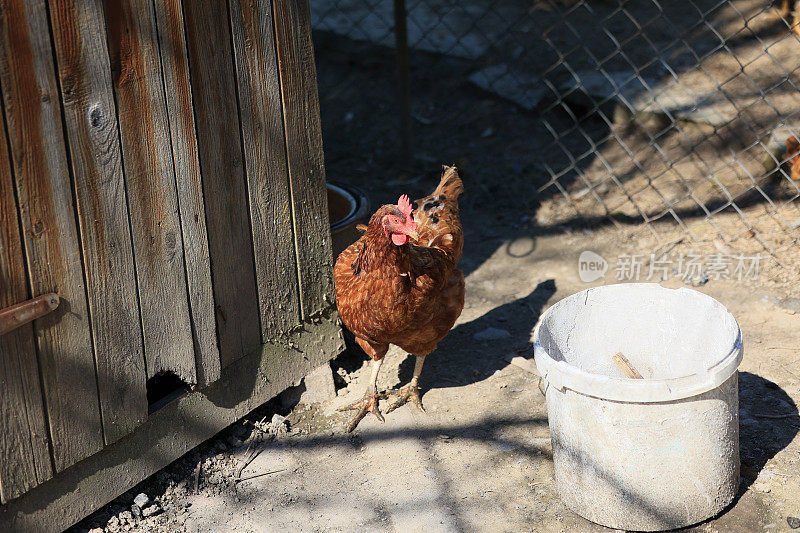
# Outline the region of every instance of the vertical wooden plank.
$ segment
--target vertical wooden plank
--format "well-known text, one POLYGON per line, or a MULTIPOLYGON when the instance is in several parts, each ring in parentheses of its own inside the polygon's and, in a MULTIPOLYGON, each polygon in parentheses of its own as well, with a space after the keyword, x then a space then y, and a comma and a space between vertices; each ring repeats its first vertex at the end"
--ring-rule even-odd
POLYGON ((195 115, 206 211, 221 360, 223 368, 260 345, 260 326, 248 209, 248 202, 242 165, 242 153, 227 8, 226 3, 215 0, 191 0, 183 3, 195 115))
POLYGON ((280 78, 292 199, 298 267, 300 282, 301 306, 304 320, 329 308, 333 300, 332 259, 330 229, 328 217, 319 105, 311 30, 309 6, 307 0, 274 0, 273 6, 280 78))
POLYGON ((73 198, 62 130, 62 121, 44 0, 2 0, 0 63, 0 75, 18 196, 31 291, 35 295, 57 291, 62 303, 56 311, 37 321, 34 326, 56 470, 61 470, 102 448, 102 431, 89 318, 78 237, 73 208, 73 198))
POLYGON ((183 17, 180 0, 155 0, 159 47, 172 146, 172 151, 180 214, 191 315, 191 325, 194 337, 198 384, 206 384, 220 379, 220 357, 217 342, 216 326, 204 202, 195 130, 183 17))
POLYGON ((148 379, 163 371, 171 371, 187 383, 196 384, 195 357, 190 324, 182 237, 178 213, 176 188, 166 107, 162 81, 152 0, 103 0, 112 76, 116 98, 136 264, 139 298, 143 311, 141 318, 148 379))
MULTIPOLYGON (((52 476, 52 462, 49 450, 49 443, 32 324, 27 324, 0 337, 0 502, 6 502, 17 497, 52 476)), ((22 244, 5 128, 5 123, 0 130, 0 310, 28 299, 22 244)))
POLYGON ((231 0, 229 4, 235 53, 246 172, 248 187, 262 334, 264 342, 287 336, 291 328, 300 322, 297 270, 294 245, 286 154, 271 5, 270 0, 231 0))
MULTIPOLYGON (((99 0, 50 0, 50 15, 76 195, 95 349, 97 372, 106 443, 132 431, 146 416, 145 372, 140 318, 125 186, 123 178, 116 114, 112 89, 103 13, 99 0)), ((90 375, 87 368, 83 379, 90 375)), ((73 400, 72 405, 83 406, 73 400)))

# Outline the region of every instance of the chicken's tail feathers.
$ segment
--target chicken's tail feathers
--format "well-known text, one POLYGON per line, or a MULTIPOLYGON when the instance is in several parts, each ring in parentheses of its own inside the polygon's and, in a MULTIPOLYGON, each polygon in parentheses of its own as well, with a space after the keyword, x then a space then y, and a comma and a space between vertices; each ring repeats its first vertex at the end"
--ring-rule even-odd
POLYGON ((455 167, 444 166, 442 177, 438 186, 429 196, 416 200, 417 208, 414 215, 420 237, 420 245, 439 249, 446 253, 455 266, 458 262, 462 254, 463 244, 463 236, 459 214, 458 197, 464 190, 462 181, 455 167))
POLYGON ((463 183, 455 166, 451 166, 443 165, 443 172, 439 183, 435 190, 429 195, 414 201, 417 206, 427 211, 430 206, 437 210, 442 203, 452 210, 458 211, 458 198, 464 191, 463 183))
POLYGON ((460 194, 464 192, 463 182, 462 181, 455 166, 445 166, 443 168, 443 173, 439 184, 431 196, 443 197, 449 199, 457 199, 460 194))

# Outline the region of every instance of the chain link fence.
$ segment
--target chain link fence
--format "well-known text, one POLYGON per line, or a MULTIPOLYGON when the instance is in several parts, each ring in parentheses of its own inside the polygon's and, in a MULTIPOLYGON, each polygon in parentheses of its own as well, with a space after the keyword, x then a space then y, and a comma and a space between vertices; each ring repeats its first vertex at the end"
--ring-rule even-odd
POLYGON ((310 0, 318 58, 327 165, 336 172, 372 175, 375 167, 406 166, 409 181, 422 166, 441 162, 443 157, 475 167, 489 178, 483 192, 518 203, 539 226, 554 228, 580 225, 611 226, 635 235, 655 253, 664 253, 678 246, 707 246, 722 252, 764 253, 784 268, 797 263, 800 232, 800 182, 791 178, 791 137, 800 138, 800 31, 791 26, 791 1, 773 5, 767 0, 537 0, 310 0), (516 186, 528 187, 535 195, 523 200, 516 186))

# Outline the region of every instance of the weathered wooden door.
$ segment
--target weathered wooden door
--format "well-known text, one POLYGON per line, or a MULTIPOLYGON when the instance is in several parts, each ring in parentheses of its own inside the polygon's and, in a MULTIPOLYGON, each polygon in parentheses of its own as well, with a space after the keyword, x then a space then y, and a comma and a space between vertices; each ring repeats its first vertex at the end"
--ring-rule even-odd
POLYGON ((284 341, 292 329, 329 308, 332 301, 331 257, 318 107, 308 6, 303 0, 0 0, 0 76, 3 128, 0 132, 0 309, 46 292, 58 292, 62 303, 55 312, 0 338, 0 500, 6 502, 133 431, 148 417, 148 387, 166 375, 191 387, 216 381, 226 367, 263 343, 284 341))

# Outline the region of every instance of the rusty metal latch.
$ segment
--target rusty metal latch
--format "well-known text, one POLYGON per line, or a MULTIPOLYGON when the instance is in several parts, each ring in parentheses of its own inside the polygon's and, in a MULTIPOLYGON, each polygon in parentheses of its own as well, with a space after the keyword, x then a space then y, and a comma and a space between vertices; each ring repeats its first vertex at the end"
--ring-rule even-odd
POLYGON ((19 303, 7 308, 0 310, 0 335, 5 334, 25 324, 42 317, 56 309, 60 302, 59 296, 54 293, 48 293, 24 302, 19 303))

